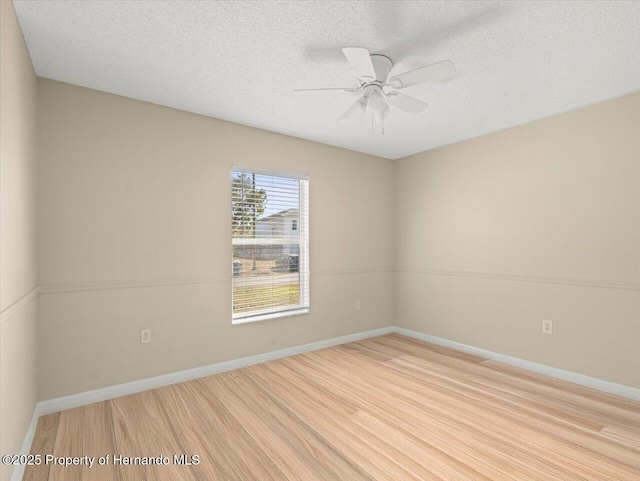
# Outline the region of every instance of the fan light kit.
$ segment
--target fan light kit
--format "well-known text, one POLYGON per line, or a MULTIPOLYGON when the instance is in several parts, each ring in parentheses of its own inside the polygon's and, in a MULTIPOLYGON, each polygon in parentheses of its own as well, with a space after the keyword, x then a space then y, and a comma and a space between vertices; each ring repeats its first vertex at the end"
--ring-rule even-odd
POLYGON ((443 61, 394 76, 389 77, 394 63, 389 57, 378 54, 370 54, 366 48, 358 47, 346 47, 342 50, 354 73, 358 82, 358 87, 309 89, 297 89, 295 93, 321 91, 343 91, 360 96, 339 119, 352 119, 362 121, 365 117, 368 109, 372 115, 372 130, 374 121, 380 122, 384 134, 384 121, 390 111, 389 106, 399 109, 411 114, 417 114, 429 106, 425 102, 396 91, 404 88, 429 82, 436 82, 448 80, 455 75, 455 67, 450 60, 443 61))

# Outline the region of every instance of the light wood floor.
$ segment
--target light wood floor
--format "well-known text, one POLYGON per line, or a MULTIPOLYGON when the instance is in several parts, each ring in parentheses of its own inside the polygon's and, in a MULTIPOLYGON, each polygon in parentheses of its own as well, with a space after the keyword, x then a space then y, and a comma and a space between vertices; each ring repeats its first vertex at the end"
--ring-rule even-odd
POLYGON ((393 334, 310 353, 45 416, 40 419, 32 452, 60 456, 102 455, 117 453, 129 456, 200 455, 200 465, 192 466, 27 467, 24 480, 207 480, 302 480, 435 480, 500 481, 584 480, 605 481, 640 480, 640 403, 560 381, 459 352, 393 334))

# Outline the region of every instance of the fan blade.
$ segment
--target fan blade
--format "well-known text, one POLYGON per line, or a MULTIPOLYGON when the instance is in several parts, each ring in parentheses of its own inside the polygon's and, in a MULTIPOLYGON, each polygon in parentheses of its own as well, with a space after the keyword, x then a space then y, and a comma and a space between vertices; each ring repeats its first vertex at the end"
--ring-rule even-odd
POLYGON ((350 88, 318 88, 316 89, 295 89, 293 93, 311 92, 322 91, 338 91, 353 92, 357 90, 358 89, 350 88))
POLYGON ((387 100, 388 104, 394 107, 409 113, 412 114, 416 114, 420 112, 426 108, 428 104, 422 101, 398 92, 392 92, 387 95, 387 100))
POLYGON ((340 116, 339 119, 340 120, 352 119, 362 121, 366 113, 367 103, 367 98, 361 97, 352 104, 351 107, 340 116))
POLYGON ((428 82, 438 82, 450 79, 455 75, 455 66, 449 59, 441 62, 420 68, 392 77, 388 82, 392 87, 400 89, 428 82))
POLYGON ((358 47, 344 47, 342 50, 357 78, 363 80, 368 81, 376 79, 376 74, 369 52, 366 48, 358 47))

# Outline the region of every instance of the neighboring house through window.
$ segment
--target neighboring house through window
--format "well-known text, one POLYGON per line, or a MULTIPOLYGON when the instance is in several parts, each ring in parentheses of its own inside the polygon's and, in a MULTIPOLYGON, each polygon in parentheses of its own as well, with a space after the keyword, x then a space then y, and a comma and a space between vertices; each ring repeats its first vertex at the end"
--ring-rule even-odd
POLYGON ((233 323, 248 322, 309 312, 309 227, 308 214, 309 182, 307 177, 299 175, 275 174, 259 170, 233 167, 232 174, 233 315, 233 323))

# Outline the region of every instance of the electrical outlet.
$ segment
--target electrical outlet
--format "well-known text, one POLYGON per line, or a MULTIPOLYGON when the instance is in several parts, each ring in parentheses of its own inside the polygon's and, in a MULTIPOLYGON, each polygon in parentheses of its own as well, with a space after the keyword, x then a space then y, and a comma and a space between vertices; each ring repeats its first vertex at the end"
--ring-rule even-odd
POLYGON ((150 343, 151 341, 151 333, 150 329, 144 329, 142 330, 141 331, 141 343, 150 343))
POLYGON ((357 300, 355 304, 355 308, 356 310, 360 310, 361 305, 360 300, 357 300))
POLYGON ((553 334, 553 321, 549 320, 543 320, 542 323, 542 332, 546 334, 553 334))

